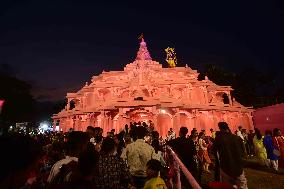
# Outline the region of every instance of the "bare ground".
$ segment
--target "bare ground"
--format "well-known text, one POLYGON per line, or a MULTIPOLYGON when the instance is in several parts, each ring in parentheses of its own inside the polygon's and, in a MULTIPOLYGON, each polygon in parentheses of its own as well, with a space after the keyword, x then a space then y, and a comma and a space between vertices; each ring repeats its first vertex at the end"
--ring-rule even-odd
MULTIPOLYGON (((284 170, 280 169, 276 174, 271 168, 260 166, 255 158, 250 158, 245 161, 245 172, 248 183, 248 188, 251 189, 284 189, 284 170)), ((203 174, 202 177, 202 183, 205 187, 207 182, 213 181, 213 173, 211 174, 203 174)))

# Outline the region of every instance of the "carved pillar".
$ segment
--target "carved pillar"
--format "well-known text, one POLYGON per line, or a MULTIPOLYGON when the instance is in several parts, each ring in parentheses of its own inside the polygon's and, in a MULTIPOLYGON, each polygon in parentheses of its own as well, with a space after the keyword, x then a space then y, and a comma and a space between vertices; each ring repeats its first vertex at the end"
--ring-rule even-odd
POLYGON ((56 127, 57 119, 53 119, 52 125, 53 129, 54 132, 56 129, 56 127))
MULTIPOLYGON (((181 127, 180 122, 180 117, 179 108, 176 113, 173 117, 174 120, 175 118, 175 121, 173 121, 173 129, 176 134, 179 133, 179 128, 181 127)), ((185 124, 184 126, 186 126, 185 124)))
POLYGON ((70 110, 70 100, 68 98, 67 105, 66 106, 67 110, 70 110))
POLYGON ((229 100, 229 102, 230 106, 234 106, 233 105, 231 94, 230 92, 227 93, 229 100))
POLYGON ((208 92, 205 88, 203 91, 204 91, 205 102, 207 105, 209 101, 208 98, 208 92))

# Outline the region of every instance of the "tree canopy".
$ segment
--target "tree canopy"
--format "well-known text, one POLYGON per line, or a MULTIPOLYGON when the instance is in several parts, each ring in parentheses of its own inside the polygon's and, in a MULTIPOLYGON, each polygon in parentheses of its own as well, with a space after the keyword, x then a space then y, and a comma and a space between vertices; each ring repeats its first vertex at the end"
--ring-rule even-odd
POLYGON ((2 122, 7 123, 12 123, 26 121, 32 119, 32 113, 34 110, 35 101, 31 93, 31 87, 28 83, 17 78, 13 74, 13 69, 9 66, 5 64, 0 64, 0 84, 1 88, 0 93, 0 99, 5 100, 0 117, 2 122))
POLYGON ((234 73, 218 65, 214 64, 206 64, 203 70, 199 76, 199 80, 202 80, 206 76, 215 83, 219 85, 228 85, 232 86, 233 90, 232 95, 237 101, 246 106, 259 107, 263 105, 271 105, 275 103, 280 103, 274 98, 275 94, 275 82, 277 75, 273 73, 268 73, 270 72, 265 73, 261 72, 253 67, 248 67, 237 73, 234 73), (270 99, 270 104, 261 104, 260 98, 265 98, 270 99))

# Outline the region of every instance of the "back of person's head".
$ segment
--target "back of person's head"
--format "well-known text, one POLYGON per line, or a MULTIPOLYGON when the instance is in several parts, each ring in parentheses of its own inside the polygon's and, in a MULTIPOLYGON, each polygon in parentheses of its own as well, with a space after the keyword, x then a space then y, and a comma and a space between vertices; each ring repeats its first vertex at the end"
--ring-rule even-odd
POLYGON ((274 128, 273 131, 273 136, 280 136, 281 134, 281 132, 279 128, 274 128))
POLYGON ((181 127, 179 133, 181 137, 185 137, 187 135, 188 131, 187 127, 181 127))
POLYGON ((95 128, 92 126, 88 126, 86 130, 86 134, 87 132, 91 138, 92 137, 95 135, 95 128))
POLYGON ((94 131, 95 128, 92 126, 88 126, 86 130, 94 131))
POLYGON ((71 131, 73 132, 69 133, 67 141, 67 151, 69 154, 70 155, 74 155, 78 156, 81 151, 84 150, 85 146, 86 148, 89 141, 89 137, 88 134, 81 131, 71 131))
POLYGON ((156 176, 158 176, 158 174, 162 167, 161 162, 155 159, 152 159, 148 161, 146 165, 148 167, 146 168, 156 172, 156 176))
POLYGON ((218 125, 220 131, 223 132, 229 132, 230 129, 229 128, 228 124, 225 122, 219 122, 218 125))
POLYGON ((161 151, 161 147, 159 142, 160 141, 156 139, 152 141, 151 145, 154 149, 157 154, 159 150, 160 151, 161 151))
POLYGON ((201 138, 206 135, 205 134, 204 132, 200 132, 198 136, 198 138, 201 138))
POLYGON ((78 169, 80 173, 83 177, 85 177, 92 174, 95 170, 96 169, 99 157, 99 155, 97 151, 95 149, 94 145, 89 145, 89 146, 86 150, 82 151, 80 155, 79 154, 78 163, 78 169))
POLYGON ((195 130, 191 130, 191 135, 193 135, 198 132, 195 130))
POLYGON ((138 139, 144 139, 144 138, 146 135, 146 128, 142 126, 138 126, 136 129, 136 132, 135 132, 137 136, 138 139))
POLYGON ((101 148, 101 152, 105 154, 108 154, 114 151, 115 147, 115 143, 114 139, 110 138, 111 137, 107 137, 103 140, 101 148))
POLYGON ((123 129, 120 133, 119 131, 118 137, 120 141, 123 141, 124 136, 126 133, 123 129))
POLYGON ((256 128, 255 130, 255 134, 258 140, 260 140, 262 137, 262 135, 259 129, 256 128))
POLYGON ((152 131, 152 135, 153 139, 158 139, 159 138, 159 134, 158 131, 152 131))
POLYGON ((241 130, 242 128, 242 126, 238 126, 238 129, 241 130))
POLYGON ((95 127, 94 129, 94 133, 97 135, 100 133, 101 129, 100 127, 95 127))
POLYGON ((266 130, 265 133, 265 135, 269 135, 272 136, 272 131, 270 130, 266 130))

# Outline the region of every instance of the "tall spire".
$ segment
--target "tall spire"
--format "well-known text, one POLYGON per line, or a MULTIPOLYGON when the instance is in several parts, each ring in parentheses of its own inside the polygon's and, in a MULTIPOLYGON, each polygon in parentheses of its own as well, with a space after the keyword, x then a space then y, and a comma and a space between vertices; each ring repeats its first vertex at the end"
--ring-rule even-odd
POLYGON ((138 38, 141 39, 139 50, 138 49, 136 60, 152 60, 152 59, 149 52, 147 48, 146 42, 144 40, 143 34, 138 38))

